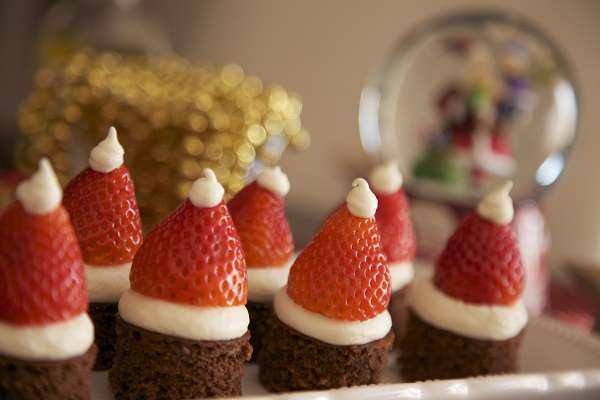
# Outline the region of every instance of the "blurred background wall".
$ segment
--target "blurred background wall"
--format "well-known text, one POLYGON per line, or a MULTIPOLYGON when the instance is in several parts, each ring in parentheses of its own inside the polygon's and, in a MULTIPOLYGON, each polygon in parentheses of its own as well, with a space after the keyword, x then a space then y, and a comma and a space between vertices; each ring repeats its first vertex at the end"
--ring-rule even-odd
MULTIPOLYGON (((600 113, 595 109, 600 102, 600 23, 600 2, 593 0, 465 1, 422 0, 418 1, 287 1, 265 0, 244 1, 146 0, 144 6, 159 19, 174 42, 175 50, 195 62, 212 64, 239 63, 248 73, 258 75, 268 82, 280 84, 301 94, 304 100, 303 123, 312 133, 312 144, 307 151, 300 153, 287 152, 282 163, 293 185, 288 204, 301 215, 317 220, 327 213, 341 199, 353 176, 365 172, 369 162, 361 148, 358 132, 357 113, 360 92, 370 72, 379 63, 396 40, 420 22, 444 13, 472 8, 508 10, 527 17, 556 41, 571 63, 578 81, 583 108, 580 133, 563 177, 542 201, 553 237, 552 256, 555 266, 570 258, 600 260, 600 185, 596 180, 600 169, 600 136, 596 131, 600 123, 600 113)), ((0 80, 0 145, 4 148, 12 145, 16 110, 28 87, 28 64, 38 17, 48 3, 39 0, 3 1, 0 5, 0 54, 2 58, 0 80)))

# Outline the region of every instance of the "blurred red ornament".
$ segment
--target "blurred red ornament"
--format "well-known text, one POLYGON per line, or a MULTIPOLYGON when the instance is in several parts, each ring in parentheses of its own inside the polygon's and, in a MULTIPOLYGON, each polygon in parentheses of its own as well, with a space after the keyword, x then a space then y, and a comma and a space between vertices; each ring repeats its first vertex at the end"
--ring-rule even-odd
POLYGON ((592 295, 578 285, 569 285, 553 282, 550 286, 549 295, 549 299, 545 313, 562 321, 573 325, 589 333, 593 329, 596 318, 597 308, 592 295))

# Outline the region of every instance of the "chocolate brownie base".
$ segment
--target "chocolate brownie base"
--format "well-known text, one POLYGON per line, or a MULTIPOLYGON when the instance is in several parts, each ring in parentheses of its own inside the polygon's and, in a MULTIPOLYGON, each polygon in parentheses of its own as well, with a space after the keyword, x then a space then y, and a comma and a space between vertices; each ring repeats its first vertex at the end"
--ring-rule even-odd
POLYGON ((114 355, 116 339, 115 325, 115 321, 118 311, 118 303, 90 303, 89 308, 89 314, 93 322, 95 331, 95 342, 98 348, 98 354, 93 370, 100 371, 110 369, 112 365, 114 355))
POLYGON ((5 355, 0 355, 0 400, 89 400, 91 395, 91 371, 97 351, 96 346, 92 345, 88 351, 82 355, 64 360, 54 361, 37 361, 16 359, 5 355))
POLYGON ((405 303, 407 291, 408 291, 408 285, 392 293, 389 305, 389 311, 391 315, 395 337, 395 347, 399 347, 399 343, 404 336, 406 331, 406 327, 408 319, 408 309, 405 303))
POLYGON ((399 361, 401 377, 408 382, 436 379, 451 379, 493 374, 500 374, 516 372, 518 351, 524 334, 524 330, 512 339, 500 341, 474 339, 458 335, 445 330, 434 327, 421 319, 409 310, 409 319, 406 334, 400 344, 399 361))
POLYGON ((272 308, 271 304, 258 303, 254 302, 248 302, 246 306, 249 313, 250 319, 249 329, 251 336, 250 341, 253 350, 252 355, 251 362, 256 362, 258 359, 258 355, 262 347, 262 343, 268 329, 272 312, 272 308))
POLYGON ((387 364, 388 354, 394 340, 394 335, 392 330, 382 339, 363 345, 338 346, 325 343, 302 334, 288 326, 272 315, 269 330, 265 338, 259 359, 260 370, 259 377, 262 384, 269 390, 275 392, 281 392, 297 390, 315 390, 378 383, 383 370, 387 364))
POLYGON ((249 332, 236 339, 224 341, 198 341, 179 338, 149 331, 130 324, 117 316, 116 328, 117 334, 116 352, 112 368, 109 373, 110 384, 116 400, 127 399, 163 400, 237 396, 241 395, 241 382, 244 372, 244 363, 250 359, 252 350, 249 341, 250 336, 249 332))

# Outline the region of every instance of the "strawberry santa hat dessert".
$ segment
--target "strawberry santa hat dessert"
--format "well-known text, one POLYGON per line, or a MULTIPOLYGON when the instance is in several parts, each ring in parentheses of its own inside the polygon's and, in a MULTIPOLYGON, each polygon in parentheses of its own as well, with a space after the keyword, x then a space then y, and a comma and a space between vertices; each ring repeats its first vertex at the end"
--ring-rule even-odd
POLYGON ((7 208, 0 217, 0 399, 90 399, 91 370, 96 353, 93 325, 87 314, 87 297, 84 267, 76 237, 67 212, 61 205, 62 191, 49 162, 45 159, 40 162, 38 171, 29 179, 21 183, 17 189, 17 201, 7 208))
POLYGON ((404 302, 407 289, 414 276, 414 268, 413 263, 416 253, 416 243, 414 231, 410 215, 410 204, 402 187, 403 179, 396 161, 389 161, 375 167, 371 172, 369 179, 370 184, 378 200, 378 206, 375 216, 381 239, 382 248, 386 256, 391 278, 391 288, 392 294, 389 306, 397 341, 403 336, 405 329, 408 314, 404 302))
POLYGON ((512 184, 508 183, 487 194, 472 213, 466 217, 448 241, 437 262, 433 278, 417 282, 411 288, 407 299, 410 310, 410 315, 406 334, 400 344, 400 365, 403 378, 408 381, 460 378, 488 374, 510 373, 516 370, 517 354, 528 317, 521 298, 524 282, 524 273, 517 244, 510 225, 513 215, 513 205, 509 194, 512 184))
POLYGON ((104 370, 111 368, 116 338, 115 329, 115 319, 119 297, 129 286, 129 273, 132 260, 142 241, 142 228, 132 180, 129 172, 124 163, 124 151, 119 142, 115 128, 111 127, 106 138, 92 149, 89 158, 89 167, 72 179, 65 189, 64 204, 69 213, 78 238, 84 260, 90 301, 90 313, 96 329, 96 342, 99 352, 94 369, 104 370))
POLYGON ((347 196, 346 205, 339 208, 327 219, 315 237, 299 255, 291 268, 287 285, 278 292, 274 300, 274 316, 265 338, 259 359, 261 383, 270 390, 278 392, 293 390, 326 389, 347 386, 377 383, 385 366, 394 335, 391 331, 391 317, 387 309, 390 296, 390 278, 374 216, 377 206, 377 199, 364 179, 358 178, 353 183, 353 188, 347 196))
POLYGON ((272 303, 274 296, 286 283, 294 252, 294 244, 289 224, 285 215, 284 199, 290 188, 289 180, 279 167, 266 168, 258 175, 257 179, 242 190, 227 204, 242 243, 248 271, 248 309, 250 316, 251 343, 253 348, 253 359, 257 358, 272 310, 272 303))
POLYGON ((109 375, 112 389, 116 399, 173 399, 236 396, 241 394, 241 382, 245 363, 251 356, 248 327, 246 266, 240 241, 226 206, 223 202, 224 189, 217 181, 213 170, 204 170, 204 176, 193 183, 187 200, 149 233, 134 259, 130 276, 131 288, 124 293, 119 302, 119 318, 117 322, 117 343, 114 363, 109 375))

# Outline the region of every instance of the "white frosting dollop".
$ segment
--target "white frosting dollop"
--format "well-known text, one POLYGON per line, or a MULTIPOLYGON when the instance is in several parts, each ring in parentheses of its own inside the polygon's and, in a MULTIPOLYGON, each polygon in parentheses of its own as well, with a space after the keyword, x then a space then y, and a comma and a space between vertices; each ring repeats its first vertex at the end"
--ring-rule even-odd
POLYGON ((217 180, 216 176, 212 169, 206 168, 203 172, 203 177, 197 179, 193 184, 190 191, 189 196, 190 201, 197 207, 202 208, 209 208, 217 206, 222 201, 224 193, 224 188, 217 180))
POLYGON ((352 321, 332 319, 308 310, 297 304, 288 296, 286 286, 276 294, 274 301, 274 310, 279 320, 299 332, 323 342, 335 345, 357 345, 369 343, 384 337, 389 333, 392 325, 391 316, 387 310, 370 319, 363 321, 352 321))
POLYGON ((346 198, 347 207, 351 213, 355 216, 363 218, 370 218, 374 216, 378 205, 378 201, 376 197, 370 189, 366 180, 362 178, 357 178, 352 183, 353 188, 351 189, 346 198))
POLYGON ((520 333, 527 323, 528 317, 526 309, 521 299, 509 306, 471 304, 449 297, 435 286, 431 279, 415 280, 410 289, 406 300, 410 308, 423 320, 434 326, 463 336, 485 340, 506 340, 514 337, 520 333))
POLYGON ((388 263, 388 267, 390 272, 391 280, 391 291, 394 292, 404 287, 412 281, 414 276, 414 269, 412 261, 402 261, 400 262, 388 263))
POLYGON ((44 158, 40 160, 38 170, 28 179, 19 184, 16 190, 16 197, 29 214, 42 215, 49 214, 59 207, 62 201, 62 190, 57 178, 48 159, 44 158))
POLYGON ((94 342, 94 328, 90 318, 86 312, 69 319, 44 325, 15 325, 0 321, 0 354, 6 355, 21 359, 34 360, 63 360, 84 354, 94 342))
POLYGON ((125 321, 142 328, 167 335, 194 340, 229 340, 240 337, 247 332, 249 323, 249 315, 245 306, 213 307, 205 307, 174 303, 146 296, 129 289, 122 296, 119 302, 119 314, 125 321))
POLYGON ((95 171, 103 173, 108 173, 122 166, 124 162, 124 150, 117 138, 117 132, 114 127, 110 127, 106 138, 95 146, 90 153, 89 162, 90 167, 95 171))
POLYGON ((91 265, 85 264, 85 270, 88 289, 88 294, 90 302, 106 302, 117 303, 120 297, 130 286, 129 279, 129 275, 131 267, 131 262, 127 262, 119 265, 102 266, 98 265, 91 265))
POLYGON ((513 185, 510 181, 497 188, 487 193, 477 206, 477 213, 482 217, 490 221, 500 225, 511 223, 514 214, 513 203, 509 194, 513 185))
POLYGON ((286 285, 290 269, 297 255, 295 253, 285 265, 281 266, 257 267, 247 267, 248 287, 248 300, 259 303, 271 303, 275 295, 282 287, 286 285))
POLYGON ((287 175, 283 172, 279 166, 275 167, 268 167, 264 168, 262 172, 258 175, 257 179, 257 183, 262 187, 282 197, 286 196, 290 189, 290 183, 287 175))
POLYGON ((381 194, 391 194, 397 192, 402 187, 403 179, 398 166, 398 162, 394 160, 391 160, 375 167, 371 172, 369 178, 370 185, 375 192, 381 194))

